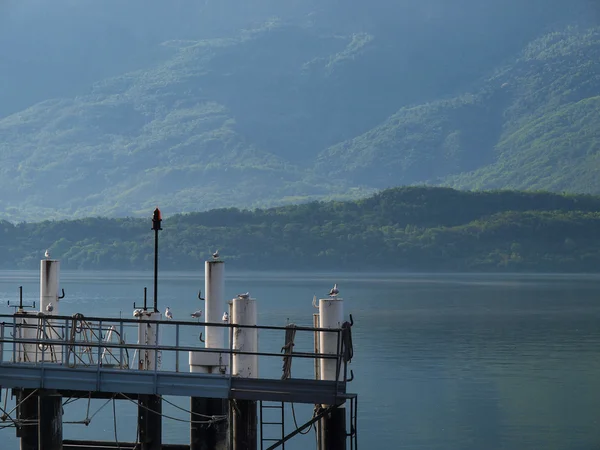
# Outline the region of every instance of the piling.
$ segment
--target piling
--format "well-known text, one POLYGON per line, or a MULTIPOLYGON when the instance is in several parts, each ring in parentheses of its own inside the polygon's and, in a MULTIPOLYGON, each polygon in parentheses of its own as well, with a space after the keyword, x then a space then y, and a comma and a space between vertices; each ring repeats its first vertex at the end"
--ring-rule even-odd
POLYGON ((20 423, 17 429, 17 435, 20 439, 20 450, 38 450, 38 396, 37 391, 30 389, 15 389, 16 401, 18 406, 17 411, 17 417, 20 423))
POLYGON ((162 398, 157 395, 139 395, 138 404, 138 416, 139 438, 139 442, 142 450, 162 450, 162 398))
POLYGON ((62 415, 62 396, 58 393, 54 391, 40 390, 38 398, 39 432, 38 430, 39 450, 63 450, 62 415))
MULTIPOLYGON (((257 402, 249 400, 236 400, 232 413, 233 437, 233 450, 257 450, 257 402)), ((232 300, 231 317, 232 324, 248 325, 257 326, 257 315, 256 300, 251 298, 239 297, 232 300)), ((233 342, 232 347, 234 351, 253 352, 258 352, 258 330, 254 328, 233 328, 233 342)), ((258 358, 257 354, 247 355, 238 355, 234 354, 232 360, 232 373, 234 377, 249 378, 258 378, 258 358)))
MULTIPOLYGON (((345 405, 341 404, 319 421, 319 430, 320 450, 346 450, 346 418, 345 405)), ((343 311, 343 299, 335 297, 326 299, 319 299, 319 328, 340 329, 344 320, 343 311)), ((339 354, 341 346, 341 337, 335 332, 319 331, 319 347, 321 353, 334 355, 339 354)), ((319 374, 321 380, 333 381, 337 378, 338 382, 343 379, 343 374, 335 359, 320 359, 319 374)))
POLYGON ((46 315, 59 315, 59 298, 58 294, 59 286, 60 264, 60 260, 43 259, 40 263, 40 312, 46 315))
MULTIPOLYGON (((228 428, 227 420, 212 420, 213 417, 220 418, 227 416, 228 406, 228 401, 224 399, 191 397, 190 402, 191 409, 190 442, 190 450, 219 450, 227 448, 228 428)), ((205 263, 205 322, 210 323, 220 323, 222 319, 224 310, 224 262, 216 259, 205 263)), ((212 373, 216 375, 225 373, 230 359, 224 354, 213 352, 209 353, 199 351, 189 353, 190 372, 197 373, 212 373)), ((225 349, 225 328, 206 325, 204 333, 205 348, 216 349, 225 349)))
MULTIPOLYGON (((140 395, 138 401, 138 419, 139 441, 141 446, 141 450, 162 450, 162 398, 158 395, 140 395)), ((158 370, 158 355, 155 349, 158 343, 159 335, 158 324, 149 322, 149 321, 158 321, 161 317, 161 313, 148 311, 140 315, 138 327, 138 343, 141 345, 147 345, 149 349, 143 349, 139 351, 138 370, 158 370)))
POLYGON ((203 398, 193 397, 191 400, 191 416, 190 439, 190 450, 223 450, 227 449, 227 436, 228 432, 226 420, 218 420, 210 423, 211 417, 224 417, 227 413, 227 400, 214 398, 203 398))
MULTIPOLYGON (((220 323, 225 310, 224 297, 224 262, 220 260, 205 261, 205 322, 210 323, 220 323)), ((214 327, 206 326, 204 336, 205 344, 205 348, 221 349, 225 347, 225 329, 222 327, 214 327)))

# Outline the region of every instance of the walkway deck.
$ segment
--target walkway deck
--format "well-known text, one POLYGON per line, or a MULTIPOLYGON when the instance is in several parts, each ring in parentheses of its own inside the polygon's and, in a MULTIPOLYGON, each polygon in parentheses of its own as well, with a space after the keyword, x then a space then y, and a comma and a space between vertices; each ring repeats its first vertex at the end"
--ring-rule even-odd
MULTIPOLYGON (((338 361, 340 382, 298 378, 280 379, 255 378, 241 378, 225 374, 190 373, 188 365, 179 363, 181 358, 187 360, 189 352, 207 352, 226 360, 244 353, 230 349, 205 349, 199 345, 180 345, 189 336, 197 336, 199 329, 206 326, 225 327, 231 336, 238 325, 146 320, 145 324, 156 324, 162 340, 172 341, 151 346, 135 343, 128 344, 121 337, 125 328, 137 328, 140 320, 128 319, 28 315, 0 315, 0 386, 7 388, 46 389, 69 392, 91 392, 108 395, 122 393, 128 395, 148 394, 247 400, 255 400, 333 405, 346 401, 346 367, 341 343, 338 355, 328 355, 305 352, 292 353, 293 360, 309 362, 313 367, 317 358, 334 359, 338 361), (159 354, 164 362, 168 353, 172 359, 149 370, 136 369, 136 358, 141 354, 159 354), (112 335, 118 336, 116 340, 111 340, 112 335)), ((324 330, 308 327, 296 327, 297 332, 314 333, 318 331, 334 332, 341 336, 341 330, 324 330)), ((258 327, 259 329, 285 333, 286 327, 258 327)), ((284 355, 276 353, 256 353, 261 356, 282 359, 284 355)))

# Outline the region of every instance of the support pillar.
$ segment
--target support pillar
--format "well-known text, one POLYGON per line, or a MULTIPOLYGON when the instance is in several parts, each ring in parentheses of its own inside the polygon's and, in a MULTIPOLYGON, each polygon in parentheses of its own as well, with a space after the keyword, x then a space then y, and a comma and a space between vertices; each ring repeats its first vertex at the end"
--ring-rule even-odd
POLYGON ((257 402, 248 400, 238 400, 236 403, 237 408, 235 408, 233 416, 233 450, 257 450, 257 402))
POLYGON ((346 450, 346 410, 344 406, 335 409, 329 414, 324 417, 320 422, 320 430, 321 445, 320 449, 325 450, 346 450))
POLYGON ((30 389, 20 389, 14 391, 16 395, 16 400, 19 405, 17 409, 17 419, 28 422, 22 426, 17 427, 17 431, 16 435, 20 438, 20 450, 38 450, 38 396, 37 392, 30 396, 34 390, 30 389))
MULTIPOLYGON (((243 378, 258 378, 258 335, 258 330, 254 328, 240 328, 234 327, 232 349, 237 351, 250 352, 255 354, 234 354, 232 360, 232 376, 243 378)), ((232 411, 233 445, 233 450, 257 450, 257 401, 237 400, 232 411)), ((257 305, 255 299, 243 295, 233 299, 231 303, 231 321, 233 325, 257 326, 257 305)))
POLYGON ((38 432, 39 450, 63 450, 62 412, 62 396, 56 392, 48 391, 41 391, 38 400, 39 428, 38 432))
POLYGON ((141 450, 162 450, 162 398, 157 395, 139 395, 138 404, 138 415, 139 437, 139 441, 141 445, 141 450))
MULTIPOLYGON (((319 427, 318 438, 320 442, 320 450, 346 450, 346 406, 342 404, 319 421, 319 427)), ((319 327, 335 330, 341 328, 344 319, 343 314, 343 298, 334 297, 326 299, 319 299, 319 327)), ((319 345, 320 353, 334 355, 340 354, 341 339, 336 332, 319 331, 319 345)), ((335 359, 321 359, 319 366, 319 376, 321 380, 338 381, 343 378, 343 368, 339 367, 335 359)))
POLYGON ((228 448, 227 435, 228 435, 227 420, 222 420, 211 424, 205 423, 196 423, 207 421, 208 417, 217 416, 226 416, 228 408, 227 405, 228 400, 209 398, 197 398, 193 397, 191 400, 191 407, 190 450, 225 450, 228 448))

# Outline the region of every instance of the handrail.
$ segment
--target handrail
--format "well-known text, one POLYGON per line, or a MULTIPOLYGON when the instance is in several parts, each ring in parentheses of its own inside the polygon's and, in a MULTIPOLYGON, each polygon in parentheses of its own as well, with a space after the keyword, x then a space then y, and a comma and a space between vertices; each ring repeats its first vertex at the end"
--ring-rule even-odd
MULTIPOLYGON (((88 317, 79 315, 67 316, 16 313, 18 314, 0 314, 0 352, 6 349, 4 344, 8 343, 12 348, 0 358, 0 365, 15 365, 22 364, 43 365, 57 363, 70 367, 97 366, 97 370, 111 366, 104 361, 102 355, 109 353, 118 363, 119 368, 125 370, 136 370, 129 358, 129 351, 125 359, 123 353, 130 349, 135 351, 133 359, 144 351, 156 352, 157 362, 151 370, 155 372, 169 372, 178 373, 180 369, 179 359, 181 353, 188 352, 214 354, 222 354, 222 360, 228 370, 222 374, 231 376, 233 358, 238 355, 250 355, 274 358, 282 358, 281 352, 249 351, 232 349, 234 328, 283 331, 289 330, 287 326, 251 325, 189 321, 159 320, 147 320, 143 318, 131 318, 88 317), (197 327, 221 327, 228 330, 229 343, 222 348, 209 348, 191 345, 179 345, 181 341, 180 328, 187 327, 185 333, 197 333, 197 327), (137 327, 142 323, 148 325, 156 325, 157 340, 151 344, 134 342, 126 343, 123 339, 123 328, 137 327), (175 368, 169 367, 174 363, 170 356, 168 367, 160 368, 158 362, 161 352, 174 352, 175 356, 175 368), (167 334, 170 341, 174 340, 175 344, 159 344, 159 329, 161 335, 165 336, 165 330, 173 330, 167 334), (103 338, 112 329, 114 333, 119 329, 117 342, 103 338), (92 334, 88 337, 70 331, 79 328, 92 334), (37 330, 26 333, 22 330, 37 330), (81 358, 90 358, 89 362, 81 358)), ((344 384, 347 380, 347 364, 343 359, 342 336, 343 328, 323 328, 311 326, 296 326, 295 331, 316 333, 321 332, 337 334, 337 353, 322 353, 307 351, 294 351, 291 356, 298 359, 327 360, 336 360, 336 384, 344 384)))
MULTIPOLYGON (((205 326, 231 328, 230 327, 249 329, 274 330, 286 331, 287 327, 283 326, 259 325, 247 325, 230 323, 216 322, 177 321, 173 320, 165 321, 164 319, 160 320, 119 318, 83 316, 82 318, 90 322, 101 322, 99 321, 137 324, 141 321, 151 324, 161 323, 162 324, 192 326, 201 327, 205 326)), ((15 314, 0 314, 0 321, 5 318, 20 318, 51 320, 73 320, 74 316, 52 315, 47 315, 42 313, 34 314, 17 313, 15 314)), ((342 328, 325 328, 302 326, 296 326, 296 331, 309 331, 330 332, 340 330, 342 328)))
MULTIPOLYGON (((125 348, 143 350, 150 350, 177 351, 184 352, 186 351, 214 353, 222 353, 240 355, 254 355, 261 356, 282 357, 282 353, 258 352, 251 352, 225 348, 221 349, 186 346, 174 346, 160 345, 156 346, 152 345, 136 344, 123 344, 87 341, 75 341, 76 346, 85 344, 87 347, 98 348, 125 348)), ((64 344, 71 341, 60 339, 51 339, 1 338, 0 343, 11 342, 15 342, 19 344, 45 344, 43 346, 64 344)), ((303 352, 294 352, 292 357, 305 358, 334 359, 338 359, 339 355, 334 354, 303 352)))

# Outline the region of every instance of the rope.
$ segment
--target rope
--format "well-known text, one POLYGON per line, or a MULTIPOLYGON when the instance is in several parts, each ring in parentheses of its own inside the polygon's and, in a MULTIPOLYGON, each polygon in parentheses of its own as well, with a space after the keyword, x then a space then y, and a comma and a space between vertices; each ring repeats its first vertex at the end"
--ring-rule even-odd
MULTIPOLYGON (((6 418, 10 419, 15 425, 17 421, 10 416, 19 406, 27 400, 38 391, 35 389, 26 397, 17 404, 15 406, 11 411, 7 413, 5 409, 2 409, 3 414, 2 419, 5 422, 6 418)), ((5 402, 8 396, 8 388, 7 390, 7 394, 5 397, 5 402)), ((6 402, 5 404, 5 408, 6 408, 6 402)))
POLYGON ((193 424, 208 424, 209 426, 215 423, 220 421, 227 420, 227 416, 211 416, 211 420, 201 421, 194 421, 186 420, 167 415, 162 413, 158 413, 155 411, 145 406, 140 404, 134 400, 122 393, 118 394, 119 395, 142 408, 154 414, 157 414, 164 418, 181 422, 193 424))
POLYGON ((342 337, 341 335, 342 343, 342 353, 343 361, 347 363, 352 361, 353 355, 353 349, 351 328, 351 324, 347 321, 342 324, 341 330, 342 328, 342 337))
POLYGON ((117 433, 116 410, 115 401, 115 400, 114 396, 112 400, 113 404, 113 418, 114 432, 115 440, 117 447, 119 450, 121 449, 120 444, 118 440, 117 433))
POLYGON ((214 416, 205 415, 200 413, 196 413, 181 407, 169 401, 165 398, 163 396, 162 400, 168 404, 176 408, 189 414, 190 414, 208 419, 212 419, 214 416))
POLYGON ((284 352, 283 363, 283 373, 281 379, 283 380, 291 378, 292 356, 296 331, 296 324, 286 324, 285 345, 281 349, 282 352, 284 352))
MULTIPOLYGON (((297 431, 299 429, 296 418, 295 414, 294 403, 291 403, 292 414, 294 423, 297 431)), ((299 434, 304 435, 308 434, 310 432, 314 425, 314 423, 312 423, 307 430, 303 431, 298 431, 299 434)), ((313 415, 311 419, 315 417, 316 410, 313 410, 313 415)))
POLYGON ((73 421, 63 422, 66 424, 83 424, 87 426, 91 423, 92 419, 112 400, 114 401, 115 395, 114 395, 110 398, 99 408, 93 413, 91 417, 90 418, 89 413, 91 398, 91 394, 90 392, 90 396, 88 399, 88 405, 86 414, 86 418, 80 421, 73 421))

